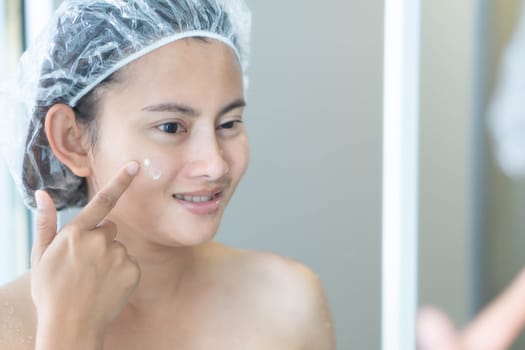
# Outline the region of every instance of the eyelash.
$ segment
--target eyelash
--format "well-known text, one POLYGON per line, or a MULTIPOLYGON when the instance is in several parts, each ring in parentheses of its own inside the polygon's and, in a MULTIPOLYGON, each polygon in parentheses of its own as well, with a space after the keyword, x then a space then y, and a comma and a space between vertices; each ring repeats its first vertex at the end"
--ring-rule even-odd
POLYGON ((183 129, 182 125, 180 123, 176 122, 166 122, 168 123, 164 123, 156 127, 159 129, 159 130, 165 133, 172 134, 180 133, 179 130, 179 129, 183 129), (174 132, 166 130, 166 126, 167 128, 169 126, 175 126, 176 128, 174 132))
MULTIPOLYGON (((160 124, 160 125, 156 127, 162 132, 169 134, 175 134, 180 133, 185 131, 184 127, 179 123, 177 122, 168 122, 166 123, 160 124), (174 127, 172 126, 176 126, 175 130, 168 131, 166 127, 174 127), (180 132, 179 129, 183 129, 180 132)), ((232 120, 221 124, 216 128, 219 130, 232 130, 234 129, 244 121, 241 120, 232 120)))
POLYGON ((218 126, 218 129, 226 130, 230 130, 234 129, 244 122, 241 120, 232 120, 227 122, 226 122, 218 126))

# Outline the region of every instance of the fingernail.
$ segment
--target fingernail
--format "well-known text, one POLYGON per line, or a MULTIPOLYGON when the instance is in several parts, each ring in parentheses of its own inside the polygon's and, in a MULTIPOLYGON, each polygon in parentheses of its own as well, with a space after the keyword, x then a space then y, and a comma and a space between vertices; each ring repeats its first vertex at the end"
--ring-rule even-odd
POLYGON ((136 175, 139 169, 139 166, 137 162, 131 162, 127 167, 128 174, 132 176, 136 175))
POLYGON ((35 194, 35 198, 36 204, 38 209, 43 209, 47 208, 47 202, 44 195, 43 191, 39 190, 36 190, 34 196, 35 194))

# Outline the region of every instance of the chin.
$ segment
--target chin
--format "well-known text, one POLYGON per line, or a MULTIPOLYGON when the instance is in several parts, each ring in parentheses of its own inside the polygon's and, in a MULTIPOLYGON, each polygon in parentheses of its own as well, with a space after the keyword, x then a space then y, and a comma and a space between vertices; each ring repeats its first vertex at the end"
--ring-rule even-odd
POLYGON ((215 236, 217 232, 218 228, 218 224, 216 225, 205 225, 208 227, 192 227, 189 225, 183 228, 179 227, 177 230, 168 232, 161 234, 161 237, 164 237, 163 240, 167 245, 172 245, 180 247, 185 246, 194 246, 206 243, 211 241, 215 236))

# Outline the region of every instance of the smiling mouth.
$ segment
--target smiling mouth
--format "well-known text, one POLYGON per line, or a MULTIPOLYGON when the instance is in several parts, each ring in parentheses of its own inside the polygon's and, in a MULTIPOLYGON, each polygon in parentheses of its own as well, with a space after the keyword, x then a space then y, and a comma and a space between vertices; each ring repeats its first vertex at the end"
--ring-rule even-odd
POLYGON ((208 202, 217 199, 221 194, 221 192, 219 192, 215 194, 210 196, 194 196, 178 194, 174 194, 173 196, 175 199, 187 201, 187 202, 200 203, 208 202))

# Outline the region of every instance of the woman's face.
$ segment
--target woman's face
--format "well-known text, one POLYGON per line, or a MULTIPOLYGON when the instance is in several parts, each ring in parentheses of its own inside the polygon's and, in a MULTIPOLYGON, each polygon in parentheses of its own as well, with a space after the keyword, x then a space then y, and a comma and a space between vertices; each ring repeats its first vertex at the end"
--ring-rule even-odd
POLYGON ((242 76, 239 64, 233 51, 226 45, 215 40, 187 39, 169 44, 133 62, 121 72, 117 83, 109 87, 100 100, 97 118, 97 138, 89 157, 93 173, 88 179, 90 196, 100 188, 128 161, 135 160, 141 164, 140 173, 112 211, 109 218, 118 224, 119 232, 135 238, 140 234, 155 244, 176 246, 197 244, 211 239, 218 228, 223 212, 248 165, 248 142, 242 122, 244 102, 242 76))

